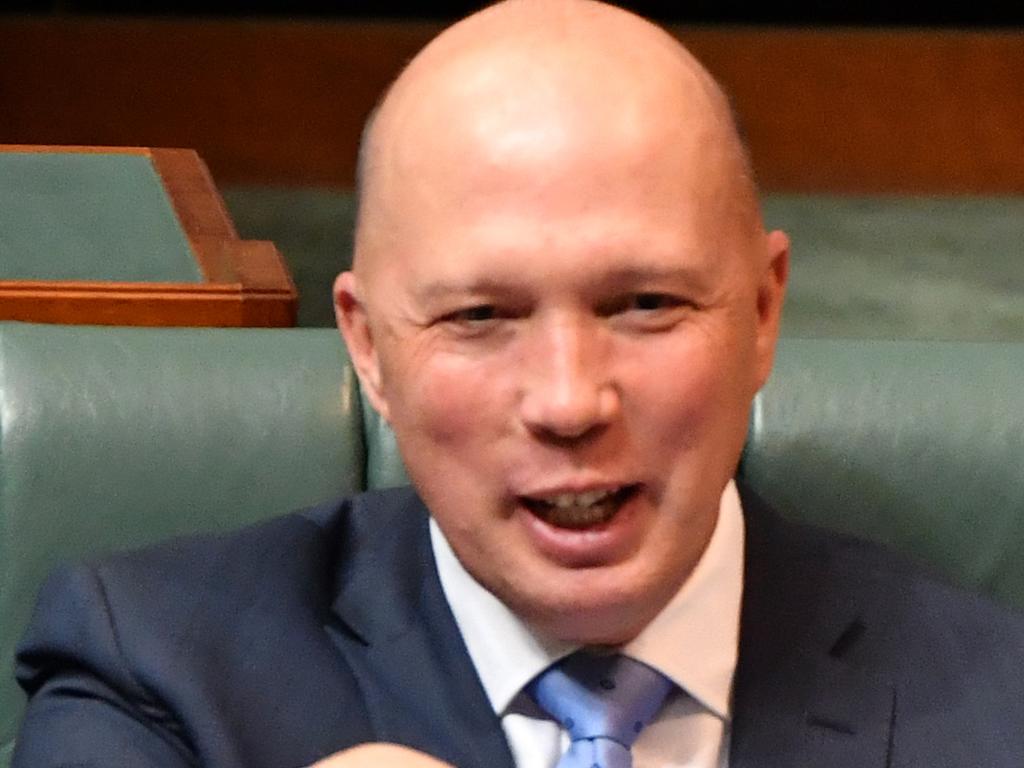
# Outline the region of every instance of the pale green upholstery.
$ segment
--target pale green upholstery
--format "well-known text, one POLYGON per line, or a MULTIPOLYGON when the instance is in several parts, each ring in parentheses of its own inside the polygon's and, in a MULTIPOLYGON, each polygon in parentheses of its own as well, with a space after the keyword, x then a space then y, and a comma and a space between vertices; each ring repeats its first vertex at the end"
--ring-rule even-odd
POLYGON ((741 473, 764 497, 790 516, 880 541, 931 564, 957 582, 1024 608, 1024 343, 833 340, 786 340, 782 342, 773 376, 755 403, 741 473))
POLYGON ((58 562, 149 542, 179 533, 229 528, 364 487, 366 466, 358 391, 338 333, 322 329, 149 329, 0 323, 0 711, 0 766, 6 767, 24 698, 12 679, 14 646, 28 619, 36 590, 47 571, 58 562))
MULTIPOLYGON (((327 329, 145 329, 0 323, 0 768, 7 765, 23 701, 11 677, 13 649, 29 615, 38 583, 54 564, 192 531, 230 528, 363 487, 396 484, 405 478, 390 432, 364 405, 337 332, 327 329)), ((791 515, 887 541, 930 562, 955 579, 1024 606, 1024 408, 1024 344, 1000 344, 786 340, 781 346, 774 376, 756 403, 742 473, 764 496, 791 515)))
POLYGON ((114 152, 0 152, 0 280, 54 280, 157 283, 202 283, 200 267, 149 155, 114 152))

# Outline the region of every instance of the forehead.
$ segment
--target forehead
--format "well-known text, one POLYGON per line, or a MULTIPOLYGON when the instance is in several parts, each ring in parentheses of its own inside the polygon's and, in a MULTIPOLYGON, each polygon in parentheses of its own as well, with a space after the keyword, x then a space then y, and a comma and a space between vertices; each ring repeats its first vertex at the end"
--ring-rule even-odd
POLYGON ((428 218, 416 217, 394 241, 376 273, 374 297, 378 310, 389 312, 400 306, 423 309, 465 299, 524 301, 594 301, 623 291, 684 292, 696 298, 716 294, 736 268, 747 260, 733 257, 727 242, 708 227, 701 227, 699 214, 682 211, 673 217, 670 211, 622 204, 612 198, 581 202, 580 207, 517 204, 512 213, 496 212, 483 205, 428 218))
POLYGON ((564 237, 602 239, 614 252, 617 239, 635 250, 645 237, 655 252, 678 250, 684 238, 697 242, 730 227, 724 222, 738 214, 734 176, 740 171, 730 126, 704 76, 663 46, 643 55, 614 54, 585 45, 555 50, 499 45, 458 56, 403 80, 380 114, 357 240, 357 256, 376 253, 394 264, 466 247, 474 260, 481 243, 493 252, 560 251, 564 237))
MULTIPOLYGON (((697 144, 724 143, 727 131, 715 97, 704 78, 669 55, 610 57, 607 51, 578 45, 571 49, 537 50, 507 44, 466 54, 402 83, 384 105, 375 128, 374 152, 383 181, 407 182, 413 177, 471 179, 476 171, 507 170, 517 164, 535 174, 541 173, 552 159, 567 159, 581 154, 596 162, 610 148, 632 148, 637 159, 645 159, 640 150, 658 151, 697 144)), ((402 192, 406 183, 396 189, 383 189, 388 193, 402 192)), ((628 159, 620 153, 617 164, 628 159)))
POLYGON ((607 132, 597 141, 569 142, 558 152, 545 142, 495 154, 465 152, 450 159, 448 170, 404 175, 406 183, 389 198, 377 239, 378 255, 398 272, 411 277, 422 270, 480 271, 485 274, 515 273, 529 267, 540 274, 561 270, 593 270, 599 267, 624 274, 633 268, 660 269, 670 262, 700 263, 737 229, 731 222, 738 199, 723 176, 707 171, 706 159, 714 150, 698 141, 684 143, 664 134, 607 136, 607 132))

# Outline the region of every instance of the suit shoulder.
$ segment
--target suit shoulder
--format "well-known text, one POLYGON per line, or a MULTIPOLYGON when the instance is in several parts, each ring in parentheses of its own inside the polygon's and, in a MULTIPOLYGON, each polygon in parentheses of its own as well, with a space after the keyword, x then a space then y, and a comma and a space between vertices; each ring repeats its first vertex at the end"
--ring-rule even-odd
MULTIPOLYGON (((341 570, 379 540, 414 536, 418 510, 412 492, 394 491, 338 499, 224 533, 186 536, 56 569, 40 590, 31 622, 19 646, 19 655, 29 662, 22 673, 34 675, 32 659, 68 649, 101 648, 135 662, 136 667, 184 668, 220 657, 246 638, 318 636, 331 608, 341 570)), ((251 649, 233 656, 238 660, 252 654, 251 649)))
POLYGON ((792 603, 798 612, 812 605, 816 616, 833 616, 839 628, 848 619, 865 628, 861 641, 844 645, 852 659, 861 647, 875 659, 888 660, 896 670, 920 678, 931 665, 944 665, 954 658, 965 673, 976 662, 978 669, 1020 665, 1024 662, 1024 614, 1014 607, 998 603, 990 597, 954 584, 949 577, 933 566, 862 538, 788 520, 747 490, 744 500, 748 547, 748 569, 759 575, 758 582, 746 586, 761 597, 755 601, 769 620, 792 603))
MULTIPOLYGON (((145 726, 131 731, 132 744, 171 744, 193 764, 252 765, 308 764, 333 751, 369 738, 370 725, 359 685, 327 629, 331 622, 333 597, 349 563, 391 535, 408 536, 423 527, 409 495, 399 492, 338 500, 259 523, 231 533, 187 537, 61 569, 41 591, 33 619, 18 649, 17 678, 31 697, 26 721, 31 749, 46 752, 54 734, 85 733, 105 722, 118 722, 123 739, 125 719, 145 726), (240 760, 242 745, 248 745, 250 759, 240 760)), ((90 737, 92 746, 111 750, 90 737)))
POLYGON ((986 633, 998 635, 1001 639, 1015 638, 1015 651, 1024 660, 1024 615, 1019 608, 997 600, 981 591, 955 583, 952 577, 937 566, 878 543, 853 536, 801 525, 808 541, 814 540, 819 552, 827 553, 828 567, 835 572, 835 578, 860 595, 870 605, 881 606, 889 621, 906 623, 918 631, 933 625, 941 626, 943 631, 972 633, 980 640, 986 633))
POLYGON ((194 579, 200 577, 213 584, 236 573, 244 577, 252 569, 272 573, 286 573, 318 554, 325 555, 332 549, 344 549, 350 539, 372 538, 379 527, 400 526, 412 522, 408 500, 410 493, 403 488, 385 492, 371 492, 335 499, 280 515, 231 531, 178 536, 144 547, 92 559, 88 564, 104 575, 116 576, 125 573, 157 581, 178 578, 194 579))
POLYGON ((399 489, 336 499, 253 524, 234 531, 177 537, 141 548, 103 556, 90 561, 59 568, 49 578, 40 593, 38 614, 55 600, 64 604, 83 588, 99 589, 113 614, 135 620, 150 619, 171 627, 175 622, 208 627, 227 626, 222 617, 226 610, 236 616, 246 607, 268 611, 267 619, 280 621, 299 610, 322 611, 331 600, 337 567, 356 550, 373 546, 375 540, 415 528, 418 511, 413 492, 399 489))

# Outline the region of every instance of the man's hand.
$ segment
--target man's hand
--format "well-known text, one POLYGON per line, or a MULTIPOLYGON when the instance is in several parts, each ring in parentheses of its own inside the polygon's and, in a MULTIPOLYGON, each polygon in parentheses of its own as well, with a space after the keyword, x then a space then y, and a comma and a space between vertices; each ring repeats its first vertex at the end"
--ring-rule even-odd
POLYGON ((453 768, 452 766, 426 754, 399 745, 380 743, 362 745, 336 753, 316 763, 312 768, 453 768))

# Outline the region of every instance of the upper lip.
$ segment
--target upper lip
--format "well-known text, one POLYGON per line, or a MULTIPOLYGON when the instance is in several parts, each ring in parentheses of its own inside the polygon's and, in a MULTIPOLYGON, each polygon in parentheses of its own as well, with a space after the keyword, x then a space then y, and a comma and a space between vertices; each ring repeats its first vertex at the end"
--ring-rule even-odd
POLYGON ((614 492, 635 484, 628 482, 567 482, 563 483, 547 485, 518 494, 518 496, 532 498, 542 498, 568 494, 576 495, 601 491, 614 492))

